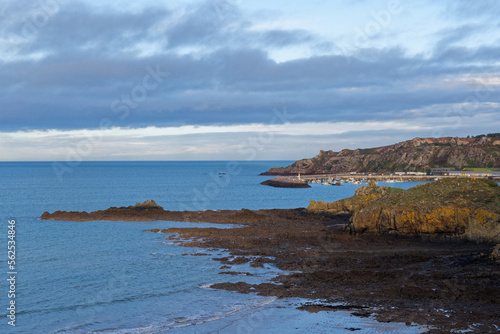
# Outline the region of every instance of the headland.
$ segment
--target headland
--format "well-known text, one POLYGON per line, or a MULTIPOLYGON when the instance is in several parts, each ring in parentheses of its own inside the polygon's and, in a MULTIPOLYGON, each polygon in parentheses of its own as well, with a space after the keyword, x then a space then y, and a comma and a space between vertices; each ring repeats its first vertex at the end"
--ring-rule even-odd
POLYGON ((301 159, 286 167, 275 167, 261 174, 263 175, 282 176, 312 175, 353 173, 367 173, 388 174, 402 172, 421 173, 426 174, 433 168, 452 168, 458 171, 467 168, 475 168, 496 169, 500 168, 500 133, 482 135, 470 138, 451 137, 433 138, 418 138, 386 146, 351 150, 345 149, 338 151, 322 151, 313 158, 301 159))

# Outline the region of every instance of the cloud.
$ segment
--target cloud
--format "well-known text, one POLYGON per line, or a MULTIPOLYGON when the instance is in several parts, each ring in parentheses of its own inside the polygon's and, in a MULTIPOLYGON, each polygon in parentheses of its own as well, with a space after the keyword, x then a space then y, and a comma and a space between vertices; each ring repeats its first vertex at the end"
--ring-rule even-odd
POLYGON ((456 0, 449 3, 447 7, 447 12, 454 16, 457 16, 463 19, 479 18, 492 17, 496 19, 500 16, 500 8, 497 1, 495 0, 470 1, 466 0, 456 0))
MULTIPOLYGON (((225 49, 197 58, 187 55, 173 55, 143 59, 110 60, 99 58, 63 60, 49 58, 36 63, 21 63, 0 69, 1 81, 5 88, 3 99, 4 105, 0 127, 4 130, 18 128, 22 126, 33 128, 62 127, 97 127, 101 118, 110 118, 117 121, 120 126, 136 126, 178 124, 234 124, 266 121, 273 108, 285 106, 297 115, 296 122, 313 121, 386 120, 400 117, 405 110, 422 108, 431 105, 445 105, 464 101, 478 89, 489 92, 482 102, 498 102, 498 86, 483 87, 462 81, 462 76, 470 74, 471 66, 459 67, 461 59, 475 59, 473 54, 454 57, 452 51, 430 60, 405 58, 399 52, 390 50, 369 60, 355 59, 347 66, 344 58, 337 56, 316 57, 283 63, 276 63, 260 50, 244 49, 225 49), (156 88, 146 92, 147 96, 131 103, 124 113, 113 112, 112 105, 115 101, 130 100, 148 74, 147 68, 156 68, 169 74, 156 88)), ((496 75, 477 73, 478 77, 494 79, 496 75)), ((482 71, 491 67, 483 66, 482 71)))
POLYGON ((429 137, 435 134, 454 136, 462 130, 470 131, 481 125, 485 132, 492 132, 500 126, 500 120, 492 121, 489 114, 479 113, 469 116, 458 114, 444 114, 432 121, 423 114, 404 120, 399 120, 372 122, 337 122, 281 123, 271 119, 268 123, 237 125, 128 128, 118 127, 105 127, 101 129, 57 130, 0 132, 0 156, 2 161, 19 160, 51 160, 55 161, 106 160, 169 160, 173 159, 192 160, 217 159, 223 160, 270 159, 295 159, 315 155, 319 149, 327 149, 340 150, 346 148, 364 148, 385 145, 415 137, 429 137), (366 143, 366 136, 370 136, 370 142, 366 143))
MULTIPOLYGON (((479 116, 489 124, 496 124, 500 97, 498 61, 500 55, 498 26, 483 23, 482 2, 459 1, 447 7, 447 12, 440 14, 448 20, 436 27, 426 54, 409 54, 403 44, 382 43, 384 39, 377 40, 377 47, 357 47, 344 54, 336 45, 336 37, 326 37, 315 32, 307 18, 297 23, 282 16, 258 15, 242 5, 229 1, 198 1, 187 4, 146 6, 138 4, 133 9, 58 0, 44 2, 7 1, 0 22, 0 45, 6 46, 0 54, 0 78, 2 106, 0 110, 0 132, 29 134, 29 130, 77 131, 84 129, 98 129, 103 120, 110 120, 115 127, 134 129, 176 128, 180 131, 188 126, 235 128, 269 123, 273 109, 286 107, 293 116, 289 121, 299 136, 301 127, 309 127, 309 133, 300 135, 310 139, 319 128, 316 124, 343 124, 348 128, 358 127, 367 135, 378 129, 366 128, 362 124, 407 124, 418 119, 420 128, 403 128, 406 134, 439 129, 442 119, 456 115, 469 119, 479 116), (152 78, 151 68, 166 74, 158 82, 152 78), (278 52, 286 55, 283 60, 273 56, 278 52), (471 12, 471 20, 458 19, 471 12)), ((221 134, 207 133, 191 133, 186 135, 211 137, 221 134)), ((383 36, 399 35, 389 25, 383 36)), ((500 7, 495 1, 489 11, 493 13, 500 7)), ((376 22, 369 9, 365 16, 376 22)), ((362 10, 364 2, 357 2, 356 9, 362 10)), ((351 41, 355 35, 341 37, 351 41)), ((339 135, 330 131, 326 136, 339 135)), ((472 128, 461 125, 464 131, 472 128)), ((384 3, 378 12, 388 6, 384 3)))
POLYGON ((10 37, 13 48, 14 55, 27 55, 41 53, 63 57, 70 57, 80 52, 85 55, 92 54, 102 56, 116 56, 135 45, 157 39, 154 28, 162 21, 169 18, 170 13, 166 8, 154 7, 144 8, 141 12, 133 13, 124 12, 120 13, 110 10, 95 9, 82 2, 70 2, 53 0, 46 2, 41 2, 32 9, 14 7, 10 16, 23 19, 5 21, 1 27, 4 34, 10 37))

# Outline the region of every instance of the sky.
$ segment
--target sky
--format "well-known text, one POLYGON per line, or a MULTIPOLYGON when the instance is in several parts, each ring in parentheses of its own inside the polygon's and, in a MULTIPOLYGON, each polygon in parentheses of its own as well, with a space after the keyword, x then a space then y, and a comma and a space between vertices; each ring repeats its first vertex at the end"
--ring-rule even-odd
POLYGON ((343 0, 289 1, 279 0, 137 1, 3 0, 0 7, 0 161, 163 160, 295 160, 314 156, 321 150, 355 149, 386 145, 418 137, 467 136, 500 131, 500 3, 496 0, 470 1, 343 0))

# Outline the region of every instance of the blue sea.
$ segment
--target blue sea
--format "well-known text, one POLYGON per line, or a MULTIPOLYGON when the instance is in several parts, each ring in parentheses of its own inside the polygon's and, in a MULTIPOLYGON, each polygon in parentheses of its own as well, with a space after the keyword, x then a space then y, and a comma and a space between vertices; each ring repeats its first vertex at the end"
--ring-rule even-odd
MULTIPOLYGON (((269 178, 258 174, 272 167, 289 165, 290 161, 216 162, 85 162, 72 164, 44 162, 0 162, 0 194, 1 244, 0 266, 3 279, 0 285, 1 333, 352 333, 348 328, 358 328, 364 333, 419 333, 423 328, 395 323, 378 323, 374 320, 355 317, 346 312, 322 312, 313 314, 295 309, 305 300, 265 297, 211 289, 212 283, 245 281, 251 283, 265 282, 280 273, 276 267, 252 268, 247 265, 235 266, 232 270, 255 273, 253 277, 219 275, 221 264, 210 258, 229 255, 226 251, 180 247, 166 239, 166 234, 144 232, 145 229, 191 226, 227 228, 227 225, 186 223, 162 221, 150 222, 86 222, 42 221, 38 219, 44 211, 93 211, 115 206, 126 206, 152 199, 168 210, 242 209, 287 208, 306 207, 310 200, 332 201, 353 195, 356 185, 347 184, 340 187, 316 185, 308 189, 283 189, 263 186, 259 183, 269 178), (13 238, 15 242, 15 267, 9 268, 7 247, 13 238), (9 319, 11 301, 15 301, 15 323, 9 319), (190 256, 198 252, 209 253, 209 256, 190 256), (15 285, 11 286, 8 279, 15 275, 15 285), (15 237, 9 239, 9 230, 15 230, 15 237)), ((417 183, 396 183, 389 185, 408 188, 417 183)))

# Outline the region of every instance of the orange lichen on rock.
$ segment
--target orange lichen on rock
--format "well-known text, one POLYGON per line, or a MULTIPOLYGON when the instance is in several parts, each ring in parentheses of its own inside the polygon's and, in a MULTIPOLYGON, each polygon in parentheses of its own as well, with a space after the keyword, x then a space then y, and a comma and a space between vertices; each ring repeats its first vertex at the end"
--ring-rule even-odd
POLYGON ((400 193, 401 189, 386 187, 379 187, 371 185, 355 189, 355 195, 349 198, 340 200, 335 202, 311 201, 307 211, 318 213, 339 214, 351 214, 365 207, 383 197, 391 193, 400 193))
POLYGON ((472 239, 479 239, 495 241, 500 240, 500 187, 492 181, 471 179, 448 179, 418 186, 398 193, 390 191, 368 187, 361 188, 353 197, 332 203, 319 205, 311 203, 309 210, 318 212, 322 207, 326 207, 325 213, 336 213, 349 212, 353 214, 351 228, 352 233, 360 233, 366 231, 381 233, 419 234, 439 234, 463 236, 472 239), (374 191, 380 194, 375 196, 374 191))

